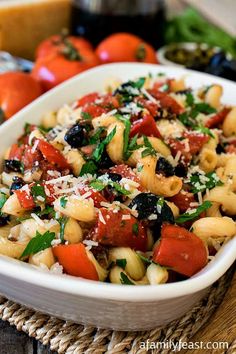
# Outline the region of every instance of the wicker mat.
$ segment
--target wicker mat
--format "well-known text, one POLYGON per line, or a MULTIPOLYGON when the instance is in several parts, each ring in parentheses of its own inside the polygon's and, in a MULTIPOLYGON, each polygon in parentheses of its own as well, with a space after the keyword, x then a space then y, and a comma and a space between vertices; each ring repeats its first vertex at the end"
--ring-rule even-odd
MULTIPOLYGON (((150 331, 134 332, 122 332, 88 327, 70 322, 61 320, 41 313, 36 312, 6 299, 0 296, 0 318, 15 326, 19 331, 23 331, 31 337, 34 337, 45 345, 49 345, 51 350, 59 353, 74 354, 122 354, 126 353, 133 354, 142 354, 147 353, 146 349, 140 348, 140 343, 147 340, 155 342, 172 341, 175 343, 179 341, 187 342, 209 319, 215 310, 220 304, 230 284, 233 274, 233 268, 231 268, 222 278, 213 285, 203 300, 196 304, 194 308, 181 318, 164 327, 159 327, 150 331)), ((236 353, 236 340, 228 350, 226 354, 231 354, 236 353)), ((174 351, 165 349, 163 350, 152 350, 152 353, 168 354, 174 351)))

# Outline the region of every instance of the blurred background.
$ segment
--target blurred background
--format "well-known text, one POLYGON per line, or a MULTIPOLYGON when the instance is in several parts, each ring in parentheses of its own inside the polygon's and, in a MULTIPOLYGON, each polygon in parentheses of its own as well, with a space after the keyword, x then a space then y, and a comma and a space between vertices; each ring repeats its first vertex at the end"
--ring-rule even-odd
MULTIPOLYGON (((164 65, 177 65, 212 74, 236 81, 236 0, 203 0, 199 1, 191 0, 0 0, 0 74, 12 72, 17 73, 22 71, 27 73, 27 79, 36 80, 40 85, 42 93, 71 77, 91 67, 105 63, 111 62, 132 61, 158 63, 164 65)), ((8 74, 0 83, 8 84, 12 80, 13 73, 10 80, 8 74)), ((1 103, 1 86, 0 88, 0 105, 1 103)))

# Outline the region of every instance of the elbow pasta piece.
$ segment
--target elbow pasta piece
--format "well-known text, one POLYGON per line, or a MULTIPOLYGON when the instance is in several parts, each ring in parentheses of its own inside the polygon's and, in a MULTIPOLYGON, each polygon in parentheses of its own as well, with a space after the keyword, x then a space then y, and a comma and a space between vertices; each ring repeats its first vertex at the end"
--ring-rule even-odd
POLYGON ((228 185, 231 190, 235 192, 236 190, 236 155, 234 155, 228 160, 227 161, 224 168, 220 171, 221 173, 221 179, 224 183, 228 185))
POLYGON ((88 257, 95 267, 98 274, 99 280, 101 281, 105 281, 106 277, 107 279, 108 271, 101 266, 95 258, 92 252, 87 250, 86 251, 88 257))
POLYGON ((109 274, 109 278, 111 283, 118 284, 123 284, 122 277, 122 273, 126 276, 131 283, 135 285, 145 285, 149 284, 149 282, 146 275, 140 280, 138 281, 133 280, 126 272, 126 271, 121 268, 122 267, 114 266, 111 270, 109 274))
POLYGON ((234 155, 230 154, 226 154, 222 153, 222 154, 217 155, 217 166, 215 167, 224 167, 229 159, 232 159, 230 158, 234 155))
MULTIPOLYGON (((8 238, 9 235, 11 231, 12 227, 13 226, 7 225, 0 227, 0 237, 3 237, 8 238)), ((17 239, 20 230, 18 228, 18 231, 16 235, 12 235, 14 239, 17 239)), ((18 226, 17 224, 16 226, 18 226)), ((20 228, 20 225, 19 226, 20 228)))
POLYGON ((146 189, 151 191, 152 193, 166 197, 170 197, 175 195, 181 190, 182 186, 182 182, 181 178, 177 177, 178 176, 165 177, 161 175, 157 175, 155 172, 157 160, 157 158, 150 155, 143 158, 139 161, 143 166, 142 170, 138 174, 140 178, 142 186, 146 189))
POLYGON ((118 121, 117 120, 114 116, 111 116, 104 114, 98 117, 93 119, 92 122, 93 128, 96 129, 100 127, 107 127, 112 124, 118 121))
POLYGON ((184 125, 179 121, 175 120, 171 120, 161 119, 157 121, 157 126, 161 134, 164 138, 167 138, 172 135, 181 136, 182 134, 186 129, 184 125))
POLYGON ((33 139, 40 139, 44 140, 44 136, 43 135, 38 129, 34 129, 30 134, 28 139, 29 143, 29 145, 32 145, 33 139))
POLYGON ((31 218, 23 221, 22 220, 21 227, 21 231, 26 235, 31 238, 35 237, 37 231, 42 234, 43 234, 47 231, 58 233, 60 230, 60 226, 58 222, 56 222, 52 224, 49 222, 45 221, 43 222, 43 226, 38 224, 33 218, 31 218))
POLYGON ((56 261, 53 254, 52 249, 51 247, 48 248, 35 254, 30 256, 29 259, 29 263, 34 265, 39 266, 42 264, 46 266, 49 270, 51 267, 56 261))
POLYGON ((208 173, 214 171, 216 167, 218 159, 216 151, 208 148, 203 148, 199 156, 199 167, 206 173, 208 173))
POLYGON ((212 202, 212 206, 208 209, 206 211, 206 216, 209 217, 222 217, 220 210, 220 204, 215 202, 212 202))
POLYGON ((203 199, 208 200, 210 200, 209 201, 218 203, 220 204, 223 211, 228 215, 236 215, 236 194, 230 190, 228 186, 218 186, 220 187, 216 187, 209 191, 208 195, 203 199))
POLYGON ((72 123, 74 123, 80 119, 81 119, 81 109, 80 107, 74 110, 68 105, 64 105, 63 107, 59 109, 56 116, 57 122, 58 124, 63 125, 68 125, 72 123))
POLYGON ((13 258, 19 259, 24 250, 27 245, 27 241, 26 243, 20 242, 16 242, 10 241, 4 237, 0 236, 0 254, 3 255, 13 258))
POLYGON ((70 217, 66 223, 64 231, 64 239, 70 243, 71 244, 82 242, 83 236, 82 238, 83 234, 82 229, 78 222, 74 219, 70 217))
POLYGON ((3 207, 2 208, 2 212, 4 213, 18 217, 22 215, 23 214, 25 210, 22 207, 16 195, 17 194, 12 194, 6 201, 3 207))
POLYGON ((236 235, 236 225, 234 221, 230 218, 228 217, 206 217, 198 220, 193 223, 192 228, 194 233, 203 240, 207 242, 208 238, 217 238, 232 237, 236 235))
POLYGON ((223 93, 223 89, 221 85, 215 84, 216 85, 212 85, 208 90, 205 96, 205 102, 209 104, 211 106, 216 109, 219 109, 220 105, 220 103, 221 97, 223 93))
MULTIPOLYGON (((167 157, 171 155, 171 152, 167 145, 161 140, 155 137, 148 137, 148 140, 149 142, 152 146, 154 150, 158 153, 159 153, 165 157, 167 157)), ((142 137, 138 139, 137 140, 137 144, 140 145, 144 143, 144 141, 142 137)))
POLYGON ((168 279, 168 272, 166 269, 166 268, 160 266, 160 265, 153 263, 151 263, 148 267, 146 273, 148 280, 151 285, 155 285, 159 284, 166 283, 168 279))
POLYGON ((134 252, 131 248, 125 247, 118 247, 110 249, 109 254, 109 260, 115 262, 119 259, 125 259, 126 261, 126 265, 125 270, 128 275, 134 280, 139 280, 143 278, 145 274, 145 269, 144 265, 142 261, 135 251, 134 252))
POLYGON ((230 137, 231 135, 235 135, 236 133, 236 107, 233 107, 229 113, 227 114, 225 118, 222 126, 223 132, 226 137, 230 137))
POLYGON ((107 130, 107 135, 111 133, 112 132, 114 128, 116 128, 116 132, 114 136, 111 141, 107 144, 106 149, 109 156, 113 163, 118 164, 122 163, 123 159, 123 155, 124 135, 123 137, 125 128, 124 123, 117 121, 117 122, 110 125, 109 126, 107 130))
POLYGON ((180 215, 180 213, 179 208, 172 202, 166 201, 166 203, 170 208, 171 209, 175 219, 176 218, 180 215))
POLYGON ((69 196, 66 203, 65 207, 61 207, 61 198, 58 198, 54 203, 54 209, 62 214, 75 219, 79 221, 89 222, 94 220, 95 218, 95 210, 92 199, 87 200, 85 199, 79 199, 78 200, 76 196, 69 196))
POLYGON ((170 80, 169 86, 170 84, 170 90, 174 92, 181 91, 185 90, 186 88, 185 81, 183 77, 182 77, 178 79, 174 79, 170 80))
POLYGON ((72 169, 73 173, 75 176, 79 176, 83 165, 85 164, 85 160, 83 158, 81 154, 78 150, 74 149, 73 149, 66 153, 64 153, 65 158, 66 156, 67 161, 70 165, 72 169))
POLYGON ((51 112, 47 112, 42 118, 42 125, 45 129, 49 129, 55 127, 57 124, 57 116, 56 112, 52 111, 51 112))

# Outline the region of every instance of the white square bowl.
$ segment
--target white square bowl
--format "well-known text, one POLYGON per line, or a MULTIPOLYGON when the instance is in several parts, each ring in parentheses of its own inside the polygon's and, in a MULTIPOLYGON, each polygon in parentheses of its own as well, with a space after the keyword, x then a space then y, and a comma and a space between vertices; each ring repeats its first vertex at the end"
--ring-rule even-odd
MULTIPOLYGON (((201 271, 190 279, 181 282, 151 286, 126 286, 96 282, 65 275, 57 275, 37 269, 30 265, 4 256, 0 256, 0 293, 8 298, 26 306, 61 318, 88 325, 119 330, 147 330, 167 323, 177 318, 185 313, 199 300, 203 297, 209 286, 222 276, 236 259, 236 237, 222 247, 214 259, 201 271)), ((97 67, 79 75, 64 83, 40 97, 0 127, 0 153, 2 157, 4 152, 20 135, 26 122, 39 123, 43 114, 49 111, 58 109, 65 103, 71 102, 86 93, 103 90, 105 81, 112 77, 125 80, 153 73, 165 72, 169 77, 179 77, 185 75, 187 84, 192 87, 196 87, 218 83, 224 87, 223 103, 234 104, 236 101, 236 85, 232 82, 205 74, 178 68, 147 64, 123 63, 121 64, 111 64, 97 67)))

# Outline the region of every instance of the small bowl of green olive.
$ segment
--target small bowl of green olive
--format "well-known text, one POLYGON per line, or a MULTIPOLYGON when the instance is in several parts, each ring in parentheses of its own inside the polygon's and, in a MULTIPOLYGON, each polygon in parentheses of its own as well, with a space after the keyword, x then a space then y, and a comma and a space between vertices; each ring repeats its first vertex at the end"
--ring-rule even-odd
POLYGON ((157 52, 157 58, 159 63, 165 65, 172 65, 180 67, 184 67, 195 70, 208 73, 226 78, 236 82, 236 61, 231 54, 225 52, 219 47, 214 47, 204 43, 183 42, 185 43, 175 43, 169 44, 160 48, 157 52))

